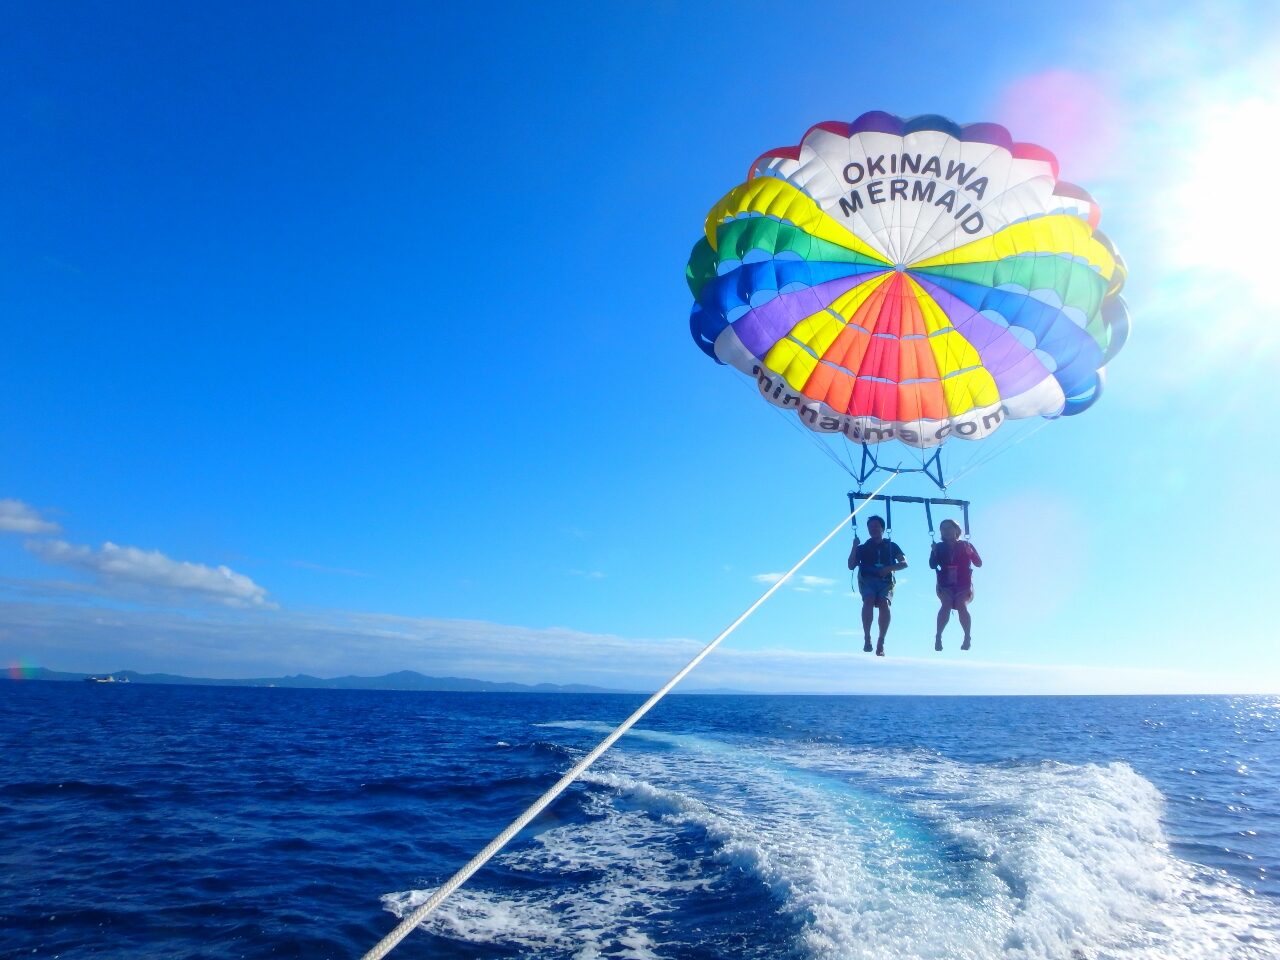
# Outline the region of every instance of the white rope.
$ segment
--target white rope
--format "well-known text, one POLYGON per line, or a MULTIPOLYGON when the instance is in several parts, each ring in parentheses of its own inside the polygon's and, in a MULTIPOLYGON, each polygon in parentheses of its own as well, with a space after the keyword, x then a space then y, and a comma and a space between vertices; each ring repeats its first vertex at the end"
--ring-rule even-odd
POLYGON ((395 929, 364 955, 363 960, 381 960, 448 897, 499 851, 638 721, 823 547, 836 536, 848 521, 858 513, 898 475, 893 473, 746 610, 624 721, 576 764, 484 848, 433 893, 430 898, 402 920, 395 929))

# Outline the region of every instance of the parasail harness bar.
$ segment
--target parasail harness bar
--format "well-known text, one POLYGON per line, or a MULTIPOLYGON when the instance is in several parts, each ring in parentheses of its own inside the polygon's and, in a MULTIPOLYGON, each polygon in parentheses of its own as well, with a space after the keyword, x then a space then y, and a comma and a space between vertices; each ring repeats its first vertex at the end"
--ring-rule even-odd
POLYGON ((943 478, 941 460, 942 446, 937 446, 928 456, 924 456, 919 467, 905 468, 901 466, 893 467, 881 465, 871 446, 866 443, 861 443, 861 462, 855 476, 859 484, 865 484, 874 473, 882 471, 897 473, 922 473, 932 481, 941 490, 945 493, 947 485, 943 478))
MULTIPOLYGON (((963 532, 966 538, 970 535, 969 514, 970 501, 950 498, 932 498, 904 495, 886 495, 878 493, 867 494, 861 491, 850 491, 848 495, 851 509, 858 504, 871 500, 883 502, 885 506, 885 522, 886 530, 892 530, 892 503, 919 503, 924 505, 931 540, 934 539, 935 528, 932 507, 937 506, 945 506, 960 507, 963 518, 963 532)), ((857 529, 857 519, 856 514, 851 519, 852 528, 857 529)))

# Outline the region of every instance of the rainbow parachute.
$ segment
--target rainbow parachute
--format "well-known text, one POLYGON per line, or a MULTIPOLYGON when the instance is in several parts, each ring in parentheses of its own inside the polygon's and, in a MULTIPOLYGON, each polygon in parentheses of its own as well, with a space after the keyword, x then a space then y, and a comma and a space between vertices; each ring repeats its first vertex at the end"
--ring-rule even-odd
POLYGON ((1097 227, 1099 208, 1084 190, 1057 180, 1057 160, 1042 147, 1014 142, 1004 127, 983 123, 960 126, 936 115, 904 119, 874 111, 848 123, 827 122, 809 129, 799 146, 770 151, 754 162, 747 180, 714 205, 687 267, 688 281, 696 301, 690 318, 693 338, 707 354, 756 378, 761 393, 774 404, 795 409, 805 426, 865 443, 897 440, 914 447, 933 447, 949 439, 987 437, 1008 418, 1054 417, 1082 412, 1100 396, 1104 366, 1124 344, 1129 320, 1119 292, 1125 277, 1123 262, 1097 227))

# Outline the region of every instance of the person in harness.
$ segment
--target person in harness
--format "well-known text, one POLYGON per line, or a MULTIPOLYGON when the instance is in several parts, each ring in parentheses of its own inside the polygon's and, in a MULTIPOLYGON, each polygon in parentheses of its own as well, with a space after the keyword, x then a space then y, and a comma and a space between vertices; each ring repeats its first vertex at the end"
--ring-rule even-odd
POLYGON ((906 559, 900 548, 892 541, 884 538, 885 522, 880 516, 872 516, 866 521, 870 539, 862 543, 855 533, 853 548, 848 559, 849 570, 856 569, 858 589, 863 601, 861 615, 864 637, 864 652, 872 652, 871 631, 874 610, 878 610, 878 641, 875 648, 876 656, 884 656, 884 644, 891 617, 890 608, 895 580, 893 574, 907 567, 906 559))
POLYGON ((961 528, 954 520, 946 519, 940 525, 942 540, 932 545, 929 566, 937 572, 936 594, 940 602, 934 650, 942 651, 942 634, 950 618, 951 610, 956 610, 964 635, 961 650, 969 650, 971 645, 971 619, 967 604, 973 601, 972 566, 982 567, 982 559, 970 542, 960 540, 961 528))

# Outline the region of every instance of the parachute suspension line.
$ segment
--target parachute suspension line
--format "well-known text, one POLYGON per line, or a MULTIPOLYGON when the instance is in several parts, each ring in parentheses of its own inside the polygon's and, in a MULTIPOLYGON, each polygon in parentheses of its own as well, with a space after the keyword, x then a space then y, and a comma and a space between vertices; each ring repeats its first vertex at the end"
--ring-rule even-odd
MULTIPOLYGON (((826 443, 817 437, 814 431, 809 430, 802 425, 799 420, 771 403, 767 404, 772 411, 784 420, 793 428, 804 434, 830 459, 839 467, 853 477, 854 472, 850 465, 846 464, 836 452, 826 443)), ((757 392, 754 387, 748 386, 747 381, 734 377, 753 393, 757 392)))
POLYGON ((852 465, 854 461, 853 447, 845 433, 841 432, 840 436, 842 440, 846 460, 850 465, 850 473, 853 473, 852 465))
POLYGON ((1042 418, 1035 427, 1009 439, 991 451, 977 456, 971 459, 960 472, 946 481, 948 486, 955 483, 976 470, 985 466, 1014 447, 1029 439, 1041 430, 1052 421, 1048 418, 1042 418))
MULTIPOLYGON (((924 447, 909 446, 913 456, 919 464, 918 468, 920 472, 928 474, 928 466, 931 455, 924 447)), ((941 478, 941 463, 939 459, 938 466, 938 473, 941 478)), ((945 493, 945 483, 940 485, 945 493)))
POLYGON ((786 412, 770 404, 775 413, 790 424, 793 428, 807 436, 812 443, 816 446, 841 469, 852 476, 853 472, 849 465, 825 442, 818 437, 815 432, 807 429, 797 419, 786 412))
POLYGON ((381 960, 448 897, 496 854, 670 691, 679 682, 689 673, 831 540, 897 477, 895 472, 864 499, 760 597, 634 712, 579 761, 471 860, 444 883, 422 904, 406 917, 385 937, 363 956, 362 960, 381 960))
MULTIPOLYGON (((978 469, 997 457, 1009 447, 1020 434, 1016 426, 1012 427, 1006 426, 997 436, 966 445, 971 448, 966 455, 956 464, 954 477, 948 480, 948 484, 978 469)), ((958 446, 953 442, 952 447, 958 446)))
POLYGON ((847 470, 852 477, 855 473, 854 462, 854 456, 852 452, 852 446, 846 434, 842 430, 838 435, 840 436, 842 443, 841 449, 843 450, 843 461, 847 466, 847 470))

